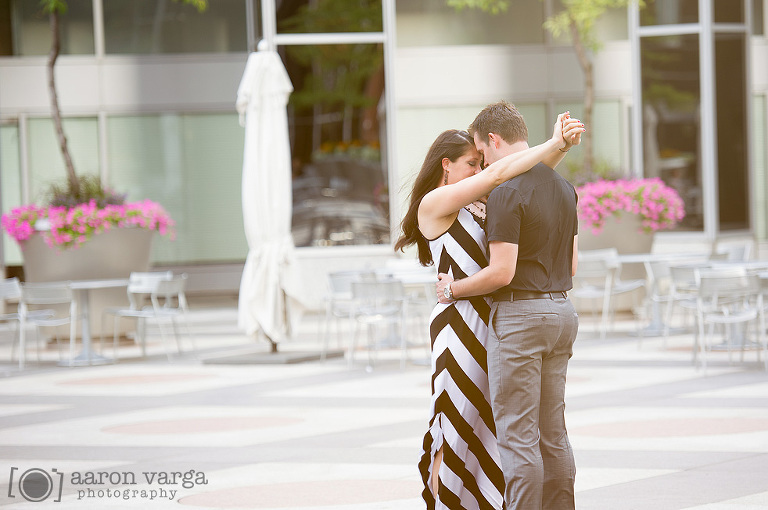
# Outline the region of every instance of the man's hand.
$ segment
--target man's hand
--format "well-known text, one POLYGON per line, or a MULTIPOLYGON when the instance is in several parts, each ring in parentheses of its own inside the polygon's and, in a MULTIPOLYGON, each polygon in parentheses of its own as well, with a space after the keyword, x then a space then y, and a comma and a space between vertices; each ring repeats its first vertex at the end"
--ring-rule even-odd
POLYGON ((438 281, 436 285, 436 290, 438 302, 445 304, 449 304, 455 301, 451 299, 446 298, 444 294, 444 290, 448 284, 452 283, 455 280, 450 275, 442 273, 438 273, 438 281))

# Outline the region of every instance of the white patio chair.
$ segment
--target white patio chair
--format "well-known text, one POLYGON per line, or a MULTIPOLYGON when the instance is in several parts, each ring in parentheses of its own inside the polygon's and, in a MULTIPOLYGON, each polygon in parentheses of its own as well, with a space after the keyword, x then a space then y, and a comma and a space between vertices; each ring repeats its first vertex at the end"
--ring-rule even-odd
MULTIPOLYGON (((158 281, 154 290, 150 295, 150 300, 152 304, 152 308, 155 314, 155 318, 168 318, 171 323, 179 354, 183 353, 176 319, 181 316, 186 332, 186 336, 191 341, 193 350, 196 350, 194 339, 189 326, 189 318, 188 320, 189 308, 185 293, 188 276, 185 272, 178 275, 174 275, 171 279, 158 281)), ((170 353, 166 348, 166 354, 170 360, 170 353)))
POLYGON ((376 325, 387 325, 387 332, 395 338, 401 350, 400 368, 405 368, 408 347, 405 324, 405 311, 407 300, 402 282, 396 279, 352 281, 352 291, 354 302, 353 317, 357 323, 350 348, 348 361, 350 368, 353 364, 361 325, 367 327, 367 343, 369 358, 368 369, 372 369, 374 364, 373 351, 377 348, 376 339, 376 325))
POLYGON ((136 330, 136 339, 142 350, 142 355, 146 357, 146 326, 147 320, 155 320, 159 327, 166 355, 170 361, 171 357, 167 345, 167 340, 163 320, 167 319, 171 321, 179 353, 183 352, 181 345, 175 320, 180 315, 184 320, 189 335, 189 329, 186 317, 188 307, 184 291, 187 278, 186 274, 176 276, 170 271, 163 272, 135 272, 130 275, 127 290, 129 306, 104 309, 103 316, 112 315, 114 319, 113 349, 115 360, 117 356, 117 349, 119 338, 119 321, 123 318, 135 319, 137 323, 136 330))
POLYGON ((17 302, 21 295, 21 290, 18 278, 13 277, 5 279, 0 283, 0 303, 2 303, 4 313, 0 314, 0 322, 11 324, 13 333, 12 342, 11 360, 13 360, 16 343, 18 338, 20 317, 18 312, 5 312, 5 307, 9 301, 15 301, 14 306, 18 308, 17 302))
MULTIPOLYGON (((609 326, 613 321, 613 315, 612 300, 615 296, 632 292, 645 286, 645 280, 637 279, 624 281, 620 279, 621 267, 617 250, 613 248, 605 249, 580 251, 578 255, 578 267, 577 272, 573 279, 573 289, 568 293, 572 298, 590 300, 592 304, 593 313, 596 317, 597 309, 596 304, 601 303, 601 318, 598 328, 600 338, 605 339, 609 326)), ((633 300, 636 307, 636 298, 633 294, 633 300)))
POLYGON ((336 341, 338 347, 342 346, 342 329, 339 322, 346 320, 350 329, 353 330, 353 319, 354 301, 352 293, 352 283, 356 281, 377 279, 375 273, 371 271, 336 271, 328 274, 328 292, 324 297, 326 308, 325 319, 323 325, 324 330, 321 336, 321 359, 326 359, 331 332, 332 323, 335 329, 336 341))
POLYGON ((742 262, 750 260, 755 244, 754 239, 748 238, 743 239, 727 240, 719 240, 714 243, 710 258, 713 260, 722 260, 736 262, 742 262))
POLYGON ((694 335, 694 344, 692 353, 693 363, 697 363, 700 339, 696 316, 698 304, 699 280, 700 271, 711 267, 706 263, 693 263, 689 264, 671 265, 669 269, 670 273, 670 288, 666 306, 664 324, 664 336, 665 340, 669 338, 672 329, 674 311, 679 310, 682 314, 682 322, 679 327, 685 330, 692 328, 694 335))
MULTIPOLYGON (((729 362, 732 362, 732 350, 736 342, 740 343, 741 359, 743 363, 749 327, 753 326, 757 331, 757 355, 760 362, 761 350, 766 350, 763 307, 760 279, 756 274, 748 274, 744 268, 709 268, 699 270, 699 286, 697 298, 697 319, 702 369, 706 372, 707 364, 707 352, 713 348, 712 342, 715 332, 715 326, 722 326, 723 346, 728 350, 729 362)), ((767 350, 764 357, 768 355, 767 350)))
MULTIPOLYGON (((21 319, 18 309, 19 301, 21 297, 21 286, 20 281, 15 277, 5 279, 0 282, 0 301, 4 306, 10 302, 12 302, 17 311, 15 312, 7 312, 0 314, 0 322, 9 323, 13 325, 13 335, 11 347, 11 362, 15 357, 16 344, 19 338, 20 323, 21 319)), ((54 311, 50 309, 42 309, 40 310, 27 310, 28 316, 39 318, 53 317, 54 311)), ((20 368, 23 368, 21 360, 20 361, 20 368)))
POLYGON ((24 283, 20 284, 21 292, 19 299, 19 317, 20 321, 19 336, 20 351, 19 356, 19 368, 23 369, 25 364, 26 346, 26 328, 29 324, 35 327, 35 338, 37 345, 37 359, 40 364, 40 336, 41 328, 53 328, 60 360, 61 360, 59 326, 69 325, 70 359, 75 359, 75 345, 77 337, 77 303, 74 297, 73 292, 68 282, 42 283, 24 283))

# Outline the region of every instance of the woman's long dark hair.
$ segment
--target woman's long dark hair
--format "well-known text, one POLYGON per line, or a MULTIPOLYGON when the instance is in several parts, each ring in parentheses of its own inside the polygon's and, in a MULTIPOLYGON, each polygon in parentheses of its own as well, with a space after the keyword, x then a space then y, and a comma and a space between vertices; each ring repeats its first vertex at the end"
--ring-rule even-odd
POLYGON ((403 251, 405 247, 415 244, 417 245, 419 262, 425 266, 431 265, 433 261, 428 242, 421 233, 418 227, 418 210, 423 197, 432 190, 436 189, 443 178, 442 160, 447 157, 450 161, 454 162, 468 151, 474 147, 474 141, 466 131, 460 130, 447 130, 440 134, 432 144, 425 158, 420 171, 415 180, 413 188, 410 194, 410 204, 401 224, 402 234, 395 245, 395 251, 399 250, 403 251))

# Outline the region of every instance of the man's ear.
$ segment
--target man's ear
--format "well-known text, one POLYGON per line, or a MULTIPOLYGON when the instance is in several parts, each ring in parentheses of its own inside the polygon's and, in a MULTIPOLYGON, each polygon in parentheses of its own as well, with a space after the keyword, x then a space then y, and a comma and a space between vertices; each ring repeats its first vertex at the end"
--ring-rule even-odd
POLYGON ((489 133, 488 138, 489 136, 489 145, 491 145, 495 148, 497 149, 500 147, 500 143, 501 137, 498 135, 494 133, 489 133))

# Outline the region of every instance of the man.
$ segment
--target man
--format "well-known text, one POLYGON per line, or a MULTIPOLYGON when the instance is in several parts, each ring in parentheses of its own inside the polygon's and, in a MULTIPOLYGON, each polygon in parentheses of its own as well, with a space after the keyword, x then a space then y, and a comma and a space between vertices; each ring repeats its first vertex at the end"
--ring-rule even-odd
MULTIPOLYGON (((491 294, 493 301, 489 323, 488 364, 491 398, 505 481, 505 501, 507 510, 574 509, 575 464, 564 421, 564 393, 567 367, 578 326, 578 317, 566 293, 571 287, 577 263, 577 236, 576 193, 573 186, 546 165, 538 164, 529 171, 497 187, 488 198, 486 225, 490 265, 468 278, 452 281, 450 276, 441 274, 437 289, 441 303, 476 295, 491 294)), ((487 165, 505 156, 527 148, 527 126, 515 106, 502 101, 488 106, 479 114, 468 129, 487 165)), ((572 144, 581 142, 579 132, 572 144)), ((561 151, 568 152, 569 143, 561 151)))

